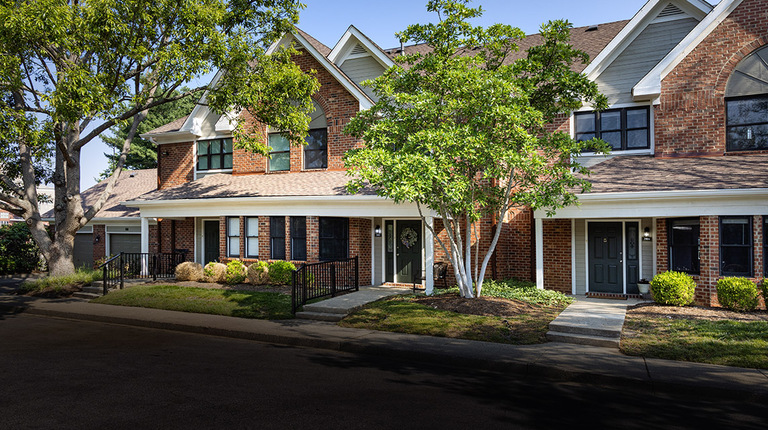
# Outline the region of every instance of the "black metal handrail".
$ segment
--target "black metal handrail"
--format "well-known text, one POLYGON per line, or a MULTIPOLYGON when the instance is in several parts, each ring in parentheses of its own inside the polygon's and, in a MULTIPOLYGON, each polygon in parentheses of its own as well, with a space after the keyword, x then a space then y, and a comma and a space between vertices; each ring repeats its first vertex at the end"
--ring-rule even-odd
POLYGON ((293 272, 292 281, 292 311, 295 315, 296 310, 311 300, 328 296, 335 297, 338 293, 359 290, 359 269, 358 256, 350 258, 322 262, 318 263, 303 264, 293 272))
POLYGON ((109 289, 118 288, 123 289, 125 279, 147 279, 170 278, 175 276, 175 267, 186 260, 186 253, 128 253, 123 252, 112 257, 96 269, 102 269, 103 290, 103 294, 106 295, 109 289))

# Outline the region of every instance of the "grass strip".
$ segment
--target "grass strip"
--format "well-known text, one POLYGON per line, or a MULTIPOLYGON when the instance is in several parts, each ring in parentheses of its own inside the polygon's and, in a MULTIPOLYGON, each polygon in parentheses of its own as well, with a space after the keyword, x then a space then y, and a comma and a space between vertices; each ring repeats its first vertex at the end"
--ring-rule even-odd
POLYGON ((621 351, 629 355, 714 364, 750 368, 768 369, 768 322, 761 321, 749 322, 722 320, 716 321, 702 320, 635 317, 628 315, 625 324, 621 342, 621 351))
POLYGON ((74 274, 61 276, 47 276, 43 278, 28 280, 24 281, 18 289, 23 293, 38 292, 49 288, 56 292, 62 292, 66 287, 91 285, 96 280, 101 279, 101 272, 92 270, 78 269, 74 274))
POLYGON ((131 287, 123 290, 114 291, 91 302, 95 303, 139 307, 209 314, 258 319, 286 319, 293 318, 291 311, 291 297, 285 294, 270 292, 261 292, 185 287, 170 285, 147 285, 131 287))

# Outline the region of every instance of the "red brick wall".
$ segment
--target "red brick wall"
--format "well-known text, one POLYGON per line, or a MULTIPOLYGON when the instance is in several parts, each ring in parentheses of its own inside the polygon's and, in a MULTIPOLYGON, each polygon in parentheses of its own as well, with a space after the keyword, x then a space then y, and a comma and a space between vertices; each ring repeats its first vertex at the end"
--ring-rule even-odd
POLYGON ((106 256, 106 240, 105 225, 101 224, 93 225, 93 257, 95 265, 106 256))
POLYGON ((193 142, 182 143, 166 144, 159 145, 158 152, 158 190, 166 189, 175 187, 182 184, 193 180, 194 169, 193 142))
MULTIPOLYGON (((156 232, 155 236, 159 235, 157 242, 159 245, 158 251, 166 253, 172 252, 177 249, 187 249, 187 260, 190 261, 194 260, 194 252, 195 248, 194 237, 194 218, 186 218, 182 220, 172 220, 164 219, 158 223, 160 228, 155 227, 156 232)), ((152 226, 150 226, 150 250, 152 247, 152 226)))
POLYGON ((544 241, 543 245, 544 285, 545 288, 562 292, 568 294, 572 293, 572 281, 571 220, 568 219, 543 220, 543 233, 544 241))
POLYGON ((745 0, 706 38, 677 66, 662 80, 661 105, 656 108, 655 123, 655 150, 657 156, 706 155, 719 155, 725 153, 725 110, 724 97, 726 83, 739 61, 756 49, 768 43, 768 16, 765 12, 768 6, 765 0, 745 0))
POLYGON ((371 285, 372 246, 372 240, 371 236, 372 230, 371 220, 367 219, 350 218, 349 223, 349 257, 358 256, 359 281, 361 285, 371 285))

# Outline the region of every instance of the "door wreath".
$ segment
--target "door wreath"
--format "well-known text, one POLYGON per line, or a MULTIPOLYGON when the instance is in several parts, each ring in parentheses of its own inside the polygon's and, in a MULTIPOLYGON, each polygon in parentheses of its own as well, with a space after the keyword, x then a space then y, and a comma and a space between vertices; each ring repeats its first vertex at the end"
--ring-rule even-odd
POLYGON ((411 248, 416 242, 418 238, 417 233, 411 228, 406 228, 402 231, 400 239, 402 244, 406 246, 406 248, 411 248))

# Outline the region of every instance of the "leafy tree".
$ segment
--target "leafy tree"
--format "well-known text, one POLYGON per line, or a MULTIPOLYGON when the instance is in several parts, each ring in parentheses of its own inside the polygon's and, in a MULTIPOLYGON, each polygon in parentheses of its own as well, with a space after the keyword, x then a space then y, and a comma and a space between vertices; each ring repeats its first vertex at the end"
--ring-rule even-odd
POLYGON ((528 49, 525 57, 513 61, 511 57, 524 34, 518 29, 499 24, 484 28, 472 26, 468 20, 482 15, 482 9, 467 7, 468 0, 431 0, 426 9, 439 15, 437 24, 412 25, 398 35, 402 40, 428 44, 430 51, 398 57, 400 62, 370 83, 380 98, 372 109, 357 114, 345 131, 365 141, 363 148, 349 152, 345 159, 350 175, 357 175, 348 185, 352 192, 368 183, 377 189, 378 194, 398 202, 415 202, 424 221, 426 208, 443 220, 448 240, 438 242, 450 257, 462 297, 480 296, 487 265, 498 241, 503 223, 498 222, 489 248, 479 264, 480 248, 471 246, 472 225, 485 216, 503 221, 511 207, 545 208, 549 211, 577 202, 574 190, 589 188, 589 184, 577 174, 587 172, 573 160, 588 145, 602 150, 600 142, 576 142, 566 133, 549 131, 547 127, 558 115, 581 107, 584 101, 593 102, 597 108, 605 107, 605 98, 599 95, 596 84, 571 68, 577 62, 588 62, 588 56, 569 45, 570 24, 564 21, 552 21, 541 27, 542 43, 528 49))
MULTIPOLYGON (((249 111, 252 116, 283 130, 293 143, 301 143, 308 127, 308 115, 312 109, 311 96, 319 86, 313 76, 303 73, 291 58, 297 51, 283 48, 268 56, 265 49, 298 20, 299 0, 205 0, 186 2, 163 0, 90 0, 86 2, 55 0, 0 0, 0 109, 0 207, 23 217, 48 264, 52 276, 73 273, 72 251, 75 233, 100 210, 110 193, 130 151, 131 142, 151 108, 185 98, 205 96, 205 100, 217 113, 249 111), (91 205, 84 207, 80 191, 81 148, 114 126, 129 128, 113 173, 101 196, 91 205), (46 180, 54 184, 55 237, 48 237, 41 219, 35 185, 46 180), (214 87, 205 85, 178 92, 182 84, 217 69, 221 71, 214 87)), ((257 135, 239 126, 237 145, 266 152, 257 135)))
MULTIPOLYGON (((134 135, 129 152, 123 165, 124 169, 148 169, 157 167, 157 145, 139 136, 142 134, 190 114, 195 105, 196 100, 191 97, 186 97, 148 109, 147 118, 140 123, 134 135)), ((120 158, 125 140, 130 132, 130 123, 122 126, 113 126, 110 130, 113 136, 103 136, 102 140, 108 147, 112 148, 113 152, 104 154, 109 162, 107 169, 100 174, 100 179, 106 179, 113 173, 116 168, 120 158)), ((181 92, 185 92, 189 89, 184 87, 171 96, 176 96, 181 92)))
POLYGON ((17 222, 1 226, 0 228, 0 274, 28 273, 34 270, 38 265, 40 261, 37 247, 32 239, 29 228, 25 223, 17 222))

